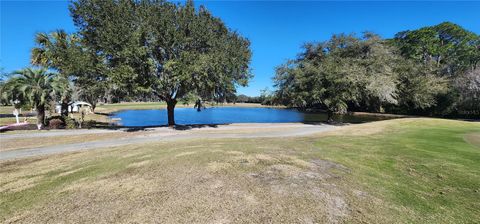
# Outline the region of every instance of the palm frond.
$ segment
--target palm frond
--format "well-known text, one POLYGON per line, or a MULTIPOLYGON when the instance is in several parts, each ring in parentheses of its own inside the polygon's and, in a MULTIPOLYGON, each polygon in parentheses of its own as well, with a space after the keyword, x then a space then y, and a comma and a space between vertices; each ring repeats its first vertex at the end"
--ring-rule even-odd
POLYGON ((50 72, 44 68, 37 69, 27 68, 22 70, 16 71, 15 70, 14 74, 18 75, 14 77, 9 81, 13 91, 21 93, 25 101, 29 101, 33 106, 43 105, 47 103, 52 100, 55 93, 54 87, 56 87, 55 80, 58 75, 55 73, 50 72))
POLYGON ((46 46, 49 45, 50 41, 49 35, 47 33, 39 32, 40 33, 36 33, 35 38, 35 43, 42 46, 46 46))

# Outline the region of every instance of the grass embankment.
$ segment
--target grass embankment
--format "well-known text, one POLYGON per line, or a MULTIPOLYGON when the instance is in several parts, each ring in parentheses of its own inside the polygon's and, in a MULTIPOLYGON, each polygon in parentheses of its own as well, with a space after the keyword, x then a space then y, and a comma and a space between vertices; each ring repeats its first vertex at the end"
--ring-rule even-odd
POLYGON ((470 223, 480 219, 480 144, 480 124, 476 123, 435 119, 398 119, 345 127, 313 137, 291 138, 202 140, 147 144, 4 162, 0 163, 0 221, 43 222, 227 222, 275 222, 290 223, 294 222, 403 223, 470 223))

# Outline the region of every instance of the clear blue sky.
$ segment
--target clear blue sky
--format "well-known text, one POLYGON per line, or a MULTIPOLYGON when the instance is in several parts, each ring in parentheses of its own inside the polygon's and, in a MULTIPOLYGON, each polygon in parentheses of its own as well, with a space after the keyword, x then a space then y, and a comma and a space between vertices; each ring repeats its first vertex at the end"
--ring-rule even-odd
MULTIPOLYGON (((274 74, 274 67, 282 63, 287 59, 295 57, 303 43, 307 41, 322 41, 328 39, 333 33, 372 31, 377 33, 384 37, 389 38, 399 31, 437 24, 444 21, 450 21, 458 24, 471 31, 480 34, 480 2, 343 2, 301 1, 197 1, 196 4, 204 4, 216 16, 220 17, 230 27, 250 39, 253 56, 251 67, 255 77, 250 83, 249 87, 239 89, 239 93, 250 95, 258 95, 260 90, 266 87, 272 88, 271 78, 274 74)), ((33 37, 36 32, 49 32, 61 28, 73 33, 75 29, 69 14, 67 1, 8 1, 0 0, 1 14, 0 66, 7 72, 29 66, 29 52, 33 45, 33 37)))

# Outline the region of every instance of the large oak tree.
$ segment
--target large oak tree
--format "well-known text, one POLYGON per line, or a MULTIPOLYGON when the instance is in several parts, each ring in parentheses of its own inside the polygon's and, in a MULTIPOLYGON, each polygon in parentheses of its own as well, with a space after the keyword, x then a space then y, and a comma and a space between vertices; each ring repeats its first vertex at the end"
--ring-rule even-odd
POLYGON ((432 115, 457 115, 475 117, 479 116, 478 91, 480 87, 477 76, 480 59, 480 36, 452 23, 447 22, 433 26, 399 33, 392 39, 383 39, 369 32, 359 38, 353 35, 334 35, 330 40, 319 43, 307 43, 297 58, 278 67, 274 80, 277 87, 276 96, 280 103, 302 108, 323 108, 330 114, 341 113, 352 110, 432 115))
POLYGON ((125 96, 141 94, 147 92, 151 92, 167 103, 168 117, 168 125, 175 125, 174 108, 178 101, 193 94, 203 99, 223 99, 230 94, 235 92, 236 87, 246 85, 251 76, 249 68, 251 53, 248 40, 237 33, 227 28, 221 20, 211 15, 209 11, 202 6, 196 9, 191 0, 182 5, 163 1, 140 1, 126 0, 112 1, 90 0, 79 0, 73 2, 70 7, 74 22, 87 46, 103 59, 108 68, 108 78, 114 85, 119 86, 125 96))
POLYGON ((278 89, 276 93, 280 101, 287 105, 304 108, 318 107, 324 109, 328 114, 328 120, 331 121, 334 113, 346 113, 350 106, 363 105, 375 107, 375 110, 380 110, 381 106, 387 104, 396 104, 396 76, 394 66, 398 60, 388 46, 384 45, 379 37, 370 33, 365 33, 362 38, 358 38, 353 35, 333 35, 331 39, 325 42, 317 43, 307 43, 304 47, 298 58, 278 67, 274 81, 278 89))
MULTIPOLYGON (((415 63, 422 66, 424 70, 430 70, 433 75, 440 77, 446 80, 449 86, 447 91, 437 97, 438 104, 434 107, 429 109, 429 113, 440 115, 454 114, 467 116, 474 115, 479 116, 478 111, 478 106, 465 98, 465 89, 463 85, 458 85, 469 79, 469 71, 475 71, 480 65, 480 36, 456 24, 449 22, 444 22, 437 25, 425 27, 415 30, 408 30, 397 33, 391 42, 400 49, 401 55, 415 63)), ((418 90, 423 89, 419 85, 418 90)))

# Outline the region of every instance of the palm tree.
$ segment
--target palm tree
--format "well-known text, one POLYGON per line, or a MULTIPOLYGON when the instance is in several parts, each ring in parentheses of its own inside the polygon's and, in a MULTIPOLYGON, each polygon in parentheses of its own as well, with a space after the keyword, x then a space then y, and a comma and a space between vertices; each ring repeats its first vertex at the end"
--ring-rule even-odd
MULTIPOLYGON (((77 62, 76 55, 79 52, 78 39, 76 35, 69 35, 63 30, 58 30, 49 34, 45 33, 37 33, 35 37, 35 42, 37 46, 32 49, 31 56, 31 62, 32 64, 54 69, 59 72, 63 79, 68 80, 68 76, 75 70, 75 66, 77 62)), ((68 105, 71 99, 72 93, 72 88, 65 88, 60 97, 61 107, 61 116, 68 116, 68 105)))
POLYGON ((0 104, 3 105, 8 105, 9 102, 12 94, 12 92, 9 87, 10 87, 7 82, 1 81, 0 82, 0 104))
POLYGON ((45 106, 53 99, 55 95, 64 90, 64 87, 61 82, 57 81, 57 74, 49 72, 45 69, 35 69, 27 68, 22 70, 14 72, 14 76, 8 81, 13 87, 14 91, 22 93, 25 102, 27 99, 36 110, 37 114, 37 125, 38 129, 42 129, 45 124, 45 106))

